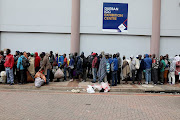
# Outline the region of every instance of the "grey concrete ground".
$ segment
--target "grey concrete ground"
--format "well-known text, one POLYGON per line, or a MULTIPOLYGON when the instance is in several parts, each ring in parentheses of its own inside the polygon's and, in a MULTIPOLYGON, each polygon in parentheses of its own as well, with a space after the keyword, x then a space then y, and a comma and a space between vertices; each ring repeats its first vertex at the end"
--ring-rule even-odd
MULTIPOLYGON (((16 84, 12 86, 6 85, 8 84, 0 84, 0 90, 3 89, 16 89, 33 90, 52 90, 67 91, 71 91, 73 89, 80 89, 81 91, 82 92, 86 90, 88 84, 89 85, 93 85, 95 84, 90 82, 90 80, 86 81, 88 82, 81 82, 77 81, 69 82, 71 81, 57 82, 50 82, 50 84, 48 85, 43 86, 40 88, 36 88, 34 84, 35 83, 29 83, 24 85, 20 85, 16 84)), ((121 82, 121 84, 117 86, 111 86, 111 88, 110 92, 137 92, 141 93, 150 91, 155 92, 179 92, 180 94, 180 84, 172 85, 167 84, 165 85, 155 85, 149 84, 151 85, 144 85, 146 84, 141 85, 135 84, 136 85, 127 84, 123 84, 123 82, 121 82)), ((98 83, 94 83, 97 84, 100 84, 98 83)))
POLYGON ((0 120, 180 120, 180 95, 160 94, 114 94, 105 93, 99 94, 101 93, 95 94, 84 94, 61 93, 57 91, 25 91, 21 90, 17 91, 11 90, 0 90, 0 120))

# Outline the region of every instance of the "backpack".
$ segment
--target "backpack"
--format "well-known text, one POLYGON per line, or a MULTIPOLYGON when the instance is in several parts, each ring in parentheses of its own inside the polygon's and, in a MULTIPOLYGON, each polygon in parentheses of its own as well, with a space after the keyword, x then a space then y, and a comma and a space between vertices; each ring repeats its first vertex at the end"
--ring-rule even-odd
POLYGON ((106 65, 106 69, 107 73, 110 73, 110 66, 109 61, 106 65))
POLYGON ((22 59, 22 65, 24 68, 28 68, 30 65, 29 60, 24 57, 22 59))
POLYGON ((159 62, 159 69, 162 69, 163 68, 163 64, 160 60, 159 62))

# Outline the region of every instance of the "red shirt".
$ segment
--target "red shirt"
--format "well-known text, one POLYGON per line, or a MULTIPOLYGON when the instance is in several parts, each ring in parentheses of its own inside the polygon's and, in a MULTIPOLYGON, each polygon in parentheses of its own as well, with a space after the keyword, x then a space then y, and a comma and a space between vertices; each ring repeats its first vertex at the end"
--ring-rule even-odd
POLYGON ((64 58, 64 66, 67 67, 67 58, 64 58))
POLYGON ((35 62, 34 66, 35 64, 35 68, 40 66, 40 57, 39 57, 37 52, 36 51, 35 55, 36 53, 35 62))
POLYGON ((12 69, 14 65, 14 60, 13 55, 9 54, 8 54, 5 59, 4 67, 5 66, 6 67, 10 67, 10 69, 12 69))
POLYGON ((92 62, 92 68, 97 68, 98 66, 97 61, 98 63, 98 59, 99 58, 95 57, 92 62))

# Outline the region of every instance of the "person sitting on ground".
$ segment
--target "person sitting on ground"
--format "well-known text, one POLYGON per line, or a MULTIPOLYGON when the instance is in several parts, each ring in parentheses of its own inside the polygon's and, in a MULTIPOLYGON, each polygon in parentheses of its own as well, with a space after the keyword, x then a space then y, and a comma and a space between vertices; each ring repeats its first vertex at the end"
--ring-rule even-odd
POLYGON ((46 77, 46 84, 49 84, 49 82, 50 70, 52 69, 51 65, 49 61, 49 55, 47 52, 46 54, 43 58, 42 66, 41 67, 39 71, 40 71, 44 70, 44 74, 46 77))

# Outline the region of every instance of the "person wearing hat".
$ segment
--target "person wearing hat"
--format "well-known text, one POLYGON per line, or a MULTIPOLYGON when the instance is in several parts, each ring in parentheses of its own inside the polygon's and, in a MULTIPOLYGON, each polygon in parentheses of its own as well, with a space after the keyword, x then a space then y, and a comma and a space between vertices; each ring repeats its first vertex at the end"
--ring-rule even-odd
POLYGON ((30 74, 34 76, 35 74, 35 62, 34 53, 31 53, 29 57, 28 58, 30 65, 28 68, 28 70, 30 73, 30 74))
POLYGON ((92 53, 93 58, 92 65, 92 69, 93 79, 92 83, 95 83, 96 82, 97 74, 98 63, 98 59, 96 55, 96 53, 92 53))

